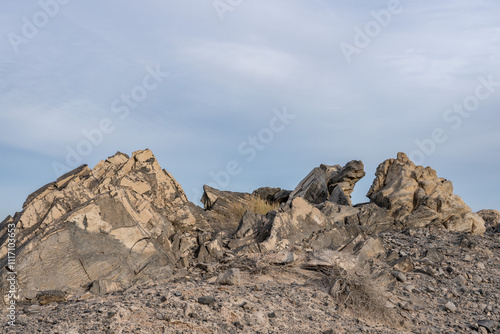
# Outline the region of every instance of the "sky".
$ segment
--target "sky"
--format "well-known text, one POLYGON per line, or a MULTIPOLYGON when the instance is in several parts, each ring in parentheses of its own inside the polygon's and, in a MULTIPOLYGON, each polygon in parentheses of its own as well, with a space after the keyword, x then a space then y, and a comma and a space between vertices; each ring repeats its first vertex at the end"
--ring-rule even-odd
POLYGON ((453 181, 455 192, 475 211, 488 208, 499 209, 500 168, 500 2, 492 0, 414 0, 366 1, 228 0, 202 1, 186 0, 100 1, 42 0, 38 1, 0 1, 0 219, 21 210, 27 195, 81 164, 92 166, 119 151, 131 155, 133 151, 150 148, 162 166, 180 182, 189 199, 198 205, 204 183, 225 190, 249 192, 266 185, 292 190, 309 171, 322 163, 344 165, 351 160, 363 160, 367 175, 355 186, 353 203, 367 202, 366 194, 373 180, 376 166, 403 151, 416 163, 434 168, 439 176, 453 181))

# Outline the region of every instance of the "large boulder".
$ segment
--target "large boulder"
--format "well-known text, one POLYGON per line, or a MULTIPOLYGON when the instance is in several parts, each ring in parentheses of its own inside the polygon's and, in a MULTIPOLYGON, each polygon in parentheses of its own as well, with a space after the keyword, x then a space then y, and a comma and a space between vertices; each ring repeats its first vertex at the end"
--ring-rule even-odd
POLYGON ((453 186, 451 181, 437 176, 436 171, 429 167, 417 166, 403 153, 398 153, 397 159, 388 159, 379 165, 375 173, 376 177, 367 195, 371 200, 379 206, 387 209, 393 218, 408 227, 421 228, 430 224, 440 226, 452 231, 469 232, 475 234, 481 234, 485 232, 484 220, 478 215, 472 212, 459 196, 453 194, 453 186))
POLYGON ((3 282, 10 271, 16 272, 20 300, 33 299, 38 292, 55 290, 70 293, 81 293, 96 286, 127 287, 135 282, 152 277, 168 276, 174 267, 192 255, 198 246, 194 232, 197 227, 209 229, 201 216, 202 211, 189 202, 182 188, 170 174, 161 168, 151 150, 136 151, 131 158, 120 152, 97 164, 92 170, 84 165, 43 187, 29 196, 23 206, 23 211, 4 221, 0 227, 0 277, 3 282), (7 227, 16 225, 16 264, 8 262, 7 227))
POLYGON ((365 176, 364 167, 362 161, 351 161, 343 167, 336 165, 331 166, 323 164, 315 168, 301 181, 290 195, 287 203, 290 204, 296 197, 301 197, 313 204, 319 204, 329 200, 336 203, 350 206, 351 202, 350 196, 353 191, 355 185, 361 178, 365 176))

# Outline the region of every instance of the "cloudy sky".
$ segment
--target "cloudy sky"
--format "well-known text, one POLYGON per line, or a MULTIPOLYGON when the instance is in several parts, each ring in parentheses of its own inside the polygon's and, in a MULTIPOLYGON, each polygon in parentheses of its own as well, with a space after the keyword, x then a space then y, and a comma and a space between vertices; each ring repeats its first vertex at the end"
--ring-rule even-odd
POLYGON ((453 181, 456 193, 474 210, 499 207, 500 132, 498 128, 500 117, 500 3, 494 0, 308 1, 189 0, 99 1, 42 0, 26 2, 0 2, 0 153, 0 219, 19 210, 27 195, 66 171, 86 162, 91 166, 120 150, 128 155, 138 149, 151 148, 162 166, 174 175, 193 202, 198 203, 203 184, 209 183, 228 190, 247 191, 266 185, 292 189, 313 168, 321 163, 343 165, 354 158, 364 161, 367 175, 357 186, 353 196, 354 202, 364 202, 378 164, 404 150, 418 164, 433 166, 441 176, 453 181))

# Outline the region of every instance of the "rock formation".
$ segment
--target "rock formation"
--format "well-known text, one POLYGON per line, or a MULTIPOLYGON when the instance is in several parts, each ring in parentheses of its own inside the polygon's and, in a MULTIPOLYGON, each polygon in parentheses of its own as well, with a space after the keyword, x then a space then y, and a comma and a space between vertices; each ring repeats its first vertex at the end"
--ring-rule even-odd
POLYGON ((330 166, 322 164, 321 166, 314 169, 303 179, 289 196, 288 203, 297 197, 302 197, 313 204, 318 204, 330 200, 340 204, 351 204, 350 197, 355 185, 361 178, 365 176, 364 167, 362 161, 351 161, 343 167, 336 165, 330 166))
MULTIPOLYGON (((91 170, 85 165, 78 168, 30 195, 24 204, 22 212, 4 222, 1 227, 1 248, 2 268, 6 265, 7 245, 5 241, 7 223, 17 224, 17 268, 20 299, 34 299, 37 292, 47 290, 60 290, 77 293, 90 289, 101 292, 123 289, 142 279, 171 275, 172 268, 187 259, 197 246, 196 237, 190 233, 195 226, 208 226, 199 215, 201 211, 189 202, 181 187, 170 174, 161 168, 150 150, 135 152, 132 157, 119 153, 99 163, 91 170)), ((0 275, 5 278, 7 271, 3 268, 0 275)))
MULTIPOLYGON (((485 232, 485 220, 490 231, 499 227, 500 213, 494 210, 483 210, 476 214, 453 192, 452 182, 438 177, 433 169, 415 165, 403 153, 380 164, 368 195, 371 202, 352 206, 350 197, 355 185, 365 174, 362 161, 351 161, 343 167, 323 165, 312 170, 292 191, 266 187, 255 190, 252 194, 222 191, 204 185, 203 209, 189 202, 181 187, 170 174, 161 168, 150 150, 135 151, 131 158, 120 152, 99 163, 91 170, 85 164, 31 194, 23 205, 23 211, 5 219, 0 225, 0 279, 4 282, 12 270, 7 260, 8 225, 16 225, 17 241, 16 266, 19 301, 44 304, 67 301, 69 296, 100 295, 127 289, 139 283, 170 279, 178 271, 200 269, 207 275, 212 274, 214 284, 238 285, 249 279, 240 261, 264 261, 272 266, 292 265, 301 270, 323 272, 355 271, 355 278, 364 267, 369 281, 384 289, 390 284, 406 281, 405 273, 412 273, 417 266, 411 261, 408 252, 390 250, 382 238, 389 233, 425 234, 437 227, 447 231, 463 232, 460 242, 470 249, 474 246, 465 233, 480 235, 485 232)), ((418 270, 429 276, 443 275, 432 267, 440 258, 438 251, 427 250, 418 270)), ((331 295, 349 298, 350 292, 345 279, 337 279, 329 289, 331 295)), ((198 303, 215 307, 215 298, 206 295, 210 303, 198 303)), ((241 307, 247 311, 253 308, 244 302, 241 307)), ((186 314, 194 314, 186 305, 186 314)), ((6 288, 1 286, 4 298, 6 288)))
POLYGON ((376 177, 367 195, 376 204, 389 210, 393 217, 407 227, 419 228, 431 225, 442 226, 451 231, 470 232, 476 234, 481 234, 485 232, 484 220, 470 209, 459 196, 453 194, 453 186, 451 181, 437 177, 436 171, 429 167, 418 166, 411 162, 404 153, 398 153, 397 159, 388 159, 378 166, 375 175, 376 177))

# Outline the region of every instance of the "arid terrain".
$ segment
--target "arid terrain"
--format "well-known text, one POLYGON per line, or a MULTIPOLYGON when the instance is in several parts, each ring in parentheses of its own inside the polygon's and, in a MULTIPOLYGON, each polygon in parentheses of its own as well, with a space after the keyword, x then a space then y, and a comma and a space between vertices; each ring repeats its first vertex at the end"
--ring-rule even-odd
POLYGON ((160 167, 151 150, 133 152, 132 158, 120 152, 91 168, 84 165, 38 190, 28 197, 21 212, 7 218, 0 224, 0 287, 2 291, 2 332, 9 333, 412 333, 500 333, 500 212, 493 210, 472 211, 453 191, 452 182, 438 176, 433 169, 415 165, 402 153, 381 163, 367 197, 371 202, 352 205, 350 196, 356 184, 365 174, 362 161, 352 161, 344 165, 322 165, 314 169, 292 190, 262 187, 251 194, 223 191, 204 186, 203 209, 189 202, 181 187, 169 173, 160 167))

